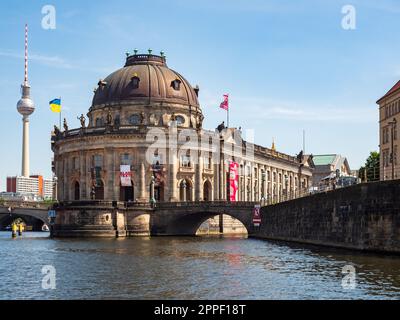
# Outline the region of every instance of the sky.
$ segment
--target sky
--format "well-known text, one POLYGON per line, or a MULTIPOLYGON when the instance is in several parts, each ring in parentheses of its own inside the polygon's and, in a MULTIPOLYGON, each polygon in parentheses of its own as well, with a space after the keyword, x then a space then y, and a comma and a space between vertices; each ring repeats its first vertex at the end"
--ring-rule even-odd
POLYGON ((379 150, 378 107, 376 103, 400 78, 400 43, 398 39, 400 2, 389 0, 318 1, 278 0, 210 0, 96 1, 41 1, 3 0, 0 4, 0 191, 5 190, 6 176, 21 174, 22 120, 16 109, 23 77, 24 23, 29 24, 29 80, 36 109, 30 119, 30 172, 51 178, 51 161, 50 134, 54 124, 58 124, 58 115, 50 112, 48 102, 57 97, 62 97, 63 114, 67 119, 70 128, 79 127, 77 116, 88 111, 93 97, 93 89, 99 80, 123 66, 126 52, 146 52, 150 48, 156 53, 164 50, 169 68, 179 72, 194 86, 200 86, 199 100, 205 117, 204 128, 213 129, 226 118, 225 111, 218 107, 226 92, 230 95, 230 126, 254 130, 255 142, 270 148, 273 138, 279 151, 294 155, 302 149, 303 129, 306 134, 306 153, 318 154, 337 153, 347 157, 352 169, 359 169, 371 151, 379 150), (42 7, 51 4, 56 10, 56 29, 44 29, 42 7), (352 5, 355 10, 355 29, 343 28, 342 20, 348 14, 341 11, 345 5, 352 5))

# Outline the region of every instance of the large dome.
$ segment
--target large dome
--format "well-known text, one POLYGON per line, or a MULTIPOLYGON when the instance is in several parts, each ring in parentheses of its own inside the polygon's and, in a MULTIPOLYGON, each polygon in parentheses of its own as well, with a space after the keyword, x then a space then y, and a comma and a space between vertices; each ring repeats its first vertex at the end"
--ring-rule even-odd
POLYGON ((92 103, 92 110, 98 108, 109 107, 115 105, 120 105, 124 102, 137 102, 147 104, 164 102, 199 107, 197 96, 198 91, 192 88, 188 81, 178 73, 168 68, 166 64, 165 56, 160 56, 149 54, 135 54, 127 57, 125 66, 111 74, 103 80, 99 81, 92 103))

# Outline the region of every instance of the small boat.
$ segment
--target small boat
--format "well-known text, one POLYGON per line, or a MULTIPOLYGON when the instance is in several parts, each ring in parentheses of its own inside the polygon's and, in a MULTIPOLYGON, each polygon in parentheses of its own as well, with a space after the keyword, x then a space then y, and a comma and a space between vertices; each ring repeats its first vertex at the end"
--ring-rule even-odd
POLYGON ((51 230, 49 228, 45 223, 42 227, 42 231, 44 232, 48 232, 51 230))

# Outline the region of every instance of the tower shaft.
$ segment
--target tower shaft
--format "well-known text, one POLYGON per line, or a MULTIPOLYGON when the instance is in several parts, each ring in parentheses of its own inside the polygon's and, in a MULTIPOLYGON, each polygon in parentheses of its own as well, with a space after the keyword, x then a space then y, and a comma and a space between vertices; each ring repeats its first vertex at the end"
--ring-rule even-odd
POLYGON ((29 151, 29 117, 24 115, 23 120, 23 131, 22 152, 22 176, 27 177, 29 177, 30 168, 29 167, 30 160, 29 151))

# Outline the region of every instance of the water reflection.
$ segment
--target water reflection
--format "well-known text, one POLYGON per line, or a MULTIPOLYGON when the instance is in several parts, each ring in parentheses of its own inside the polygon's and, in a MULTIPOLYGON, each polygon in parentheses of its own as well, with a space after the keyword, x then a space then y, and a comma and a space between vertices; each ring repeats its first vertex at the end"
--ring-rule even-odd
POLYGON ((71 239, 55 240, 41 237, 41 233, 26 233, 22 239, 11 240, 8 233, 0 233, 0 299, 89 299, 285 299, 398 299, 400 295, 400 257, 387 257, 340 250, 273 242, 237 237, 220 238, 216 237, 162 238, 102 239, 88 240, 71 239), (41 269, 43 265, 55 265, 57 272, 57 289, 50 291, 41 289, 41 269), (353 290, 344 290, 341 285, 343 277, 342 267, 349 264, 353 265, 357 272, 357 287, 353 290))

